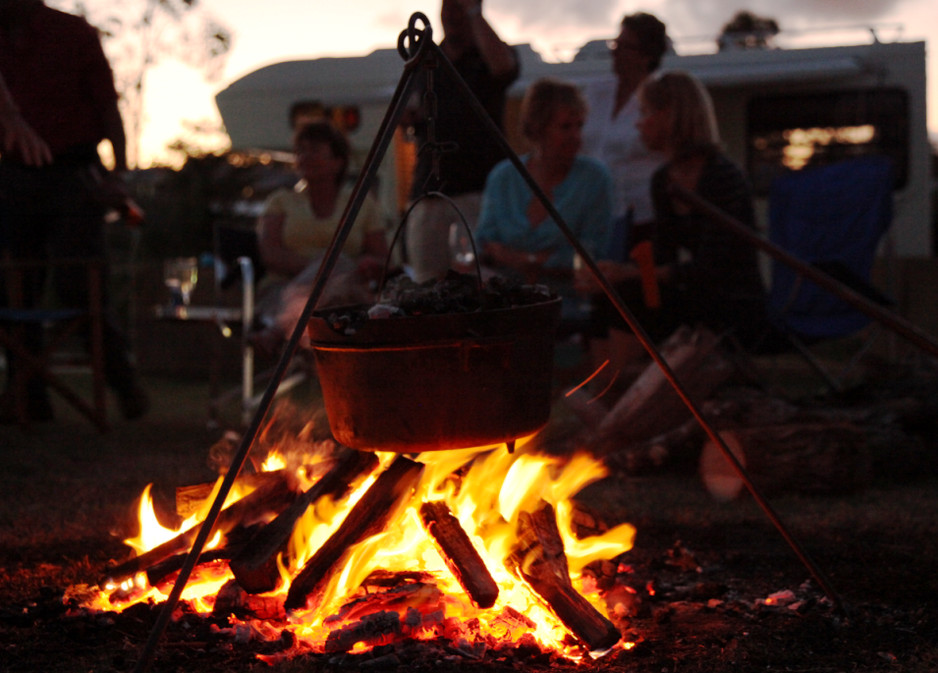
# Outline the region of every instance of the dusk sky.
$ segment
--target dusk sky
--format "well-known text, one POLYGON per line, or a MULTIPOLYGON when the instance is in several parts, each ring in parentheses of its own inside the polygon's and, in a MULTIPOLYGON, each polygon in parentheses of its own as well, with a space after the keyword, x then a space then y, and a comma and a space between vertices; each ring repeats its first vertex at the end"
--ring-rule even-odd
MULTIPOLYGON (((575 49, 591 39, 614 37, 622 15, 640 10, 654 13, 666 23, 679 54, 713 52, 716 35, 740 8, 775 19, 783 30, 778 39, 781 46, 863 43, 871 41, 869 27, 874 27, 880 40, 920 41, 938 45, 938 28, 932 0, 867 0, 862 3, 837 0, 790 0, 782 5, 772 0, 751 0, 745 6, 726 0, 692 3, 675 0, 648 0, 642 3, 619 0, 485 0, 485 14, 504 39, 511 43, 529 43, 548 61, 567 60, 575 49)), ((333 56, 365 55, 377 48, 392 47, 414 11, 426 13, 438 35, 442 33, 439 23, 439 0, 347 0, 343 2, 268 0, 201 0, 201 9, 233 32, 233 46, 219 78, 208 82, 196 71, 166 60, 150 72, 146 121, 142 142, 143 165, 165 156, 164 145, 184 133, 183 121, 220 122, 213 96, 231 82, 261 66, 287 60, 333 56)), ((928 103, 928 125, 933 136, 938 134, 938 91, 929 80, 928 103)), ((113 14, 123 0, 84 0, 93 18, 103 5, 113 14)), ((937 49, 928 49, 928 73, 938 72, 937 49)), ((48 4, 69 9, 69 0, 48 0, 48 4)))

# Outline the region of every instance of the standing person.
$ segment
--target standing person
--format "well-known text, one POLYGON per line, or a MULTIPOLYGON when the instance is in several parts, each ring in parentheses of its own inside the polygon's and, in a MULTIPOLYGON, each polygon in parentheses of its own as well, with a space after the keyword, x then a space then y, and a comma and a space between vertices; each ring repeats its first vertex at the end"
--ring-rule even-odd
MULTIPOLYGON (((578 89, 573 84, 543 77, 533 83, 526 92, 521 107, 521 131, 532 146, 530 153, 520 157, 530 175, 549 198, 567 225, 586 249, 603 250, 608 246, 612 199, 612 181, 607 169, 598 160, 581 155, 581 131, 586 114, 586 105, 578 89)), ((564 233, 554 224, 541 200, 535 196, 513 163, 505 159, 492 170, 486 183, 476 240, 483 262, 501 275, 516 276, 530 283, 543 282, 565 298, 564 312, 567 318, 578 318, 573 300, 572 274, 574 251, 564 233)))
MULTIPOLYGON (((637 125, 647 146, 663 153, 667 161, 653 175, 651 189, 655 218, 651 237, 661 295, 661 308, 642 325, 654 339, 662 339, 682 325, 703 325, 718 333, 731 332, 745 347, 767 333, 766 299, 755 247, 673 197, 668 189, 672 183, 691 191, 731 217, 755 230, 756 223, 751 188, 742 170, 722 152, 711 98, 701 82, 687 72, 671 71, 649 78, 638 92, 642 113, 637 125)), ((633 265, 607 261, 598 263, 606 278, 614 284, 636 287, 638 273, 633 265)), ((577 281, 592 288, 593 280, 583 274, 577 281)))
MULTIPOLYGON (((439 182, 435 181, 433 173, 434 155, 433 148, 427 147, 428 127, 424 108, 414 109, 404 120, 403 124, 413 126, 418 144, 417 162, 413 178, 412 199, 430 190, 439 191, 451 198, 472 228, 478 219, 482 190, 489 171, 504 155, 457 90, 456 84, 437 73, 433 84, 436 97, 435 142, 448 144, 439 158, 439 182)), ((518 78, 520 67, 515 51, 501 40, 483 15, 481 0, 442 0, 441 19, 444 35, 440 48, 495 123, 502 127, 508 87, 518 78)), ((441 278, 450 267, 449 224, 459 218, 444 200, 426 198, 417 203, 408 217, 405 234, 407 259, 417 282, 441 278)), ((416 87, 422 101, 426 80, 421 78, 416 87)))
POLYGON ((12 97, 1 74, 0 75, 0 142, 0 153, 13 153, 22 157, 23 163, 29 166, 39 166, 52 161, 51 153, 48 146, 22 117, 18 107, 12 97))
MULTIPOLYGON (((620 23, 620 33, 610 43, 612 76, 591 82, 584 86, 584 94, 591 110, 583 131, 583 152, 604 162, 612 174, 614 183, 613 223, 608 258, 621 262, 628 261, 632 244, 653 218, 650 185, 651 174, 665 161, 660 152, 646 146, 636 127, 640 112, 636 93, 642 83, 659 68, 663 57, 671 49, 664 22, 649 13, 639 12, 624 16, 620 23)), ((635 337, 619 330, 609 331, 606 326, 611 312, 616 311, 604 295, 599 294, 592 297, 596 317, 593 323, 599 327, 588 334, 589 349, 594 365, 598 367, 608 360, 612 366, 605 369, 606 373, 614 373, 629 361, 641 356, 644 350, 635 337)), ((602 374, 596 381, 600 384, 604 383, 602 374)))
MULTIPOLYGON (((82 18, 47 7, 42 0, 3 0, 0 4, 0 73, 22 118, 48 146, 50 162, 37 161, 16 144, 0 158, 0 238, 7 254, 15 259, 106 258, 104 216, 108 208, 125 202, 128 195, 120 176, 127 171, 125 137, 111 71, 96 30, 82 18), (103 139, 109 141, 114 159, 114 171, 106 171, 96 148, 103 139)), ((108 310, 104 328, 105 374, 108 385, 116 392, 123 417, 134 420, 147 412, 150 403, 131 362, 127 343, 108 310)), ((87 305, 88 289, 83 272, 61 268, 52 273, 53 288, 64 305, 87 305)), ((53 412, 44 382, 37 378, 29 382, 27 411, 33 421, 52 420, 53 412)), ((46 273, 32 274, 24 291, 26 302, 35 305, 41 297, 46 273)), ((36 350, 41 349, 41 327, 29 341, 36 350)))
MULTIPOLYGON (((649 183, 652 173, 664 161, 661 153, 646 147, 635 126, 639 116, 639 104, 635 94, 643 82, 658 69, 670 45, 665 25, 653 15, 641 12, 622 18, 619 36, 610 43, 614 80, 604 79, 591 82, 584 87, 584 94, 589 105, 590 113, 583 131, 583 153, 603 161, 612 172, 615 188, 614 216, 620 245, 626 241, 628 227, 632 222, 643 223, 652 219, 652 208, 649 192, 649 183)), ((612 251, 621 259, 623 250, 612 251)))

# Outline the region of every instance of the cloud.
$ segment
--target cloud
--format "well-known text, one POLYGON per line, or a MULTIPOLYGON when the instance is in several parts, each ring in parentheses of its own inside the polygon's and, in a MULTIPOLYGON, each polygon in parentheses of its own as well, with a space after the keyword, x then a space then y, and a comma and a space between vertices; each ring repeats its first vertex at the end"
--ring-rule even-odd
POLYGON ((715 40, 722 28, 741 8, 776 20, 782 30, 800 30, 822 26, 858 26, 876 21, 902 4, 902 0, 866 0, 862 2, 845 2, 841 0, 790 0, 782 5, 775 0, 752 0, 742 3, 738 0, 647 0, 640 5, 614 0, 496 0, 485 0, 485 10, 498 30, 510 33, 519 41, 544 46, 554 43, 568 42, 567 35, 615 36, 622 15, 635 11, 649 11, 663 20, 668 26, 670 34, 677 39, 679 49, 681 38, 715 40))
POLYGON ((541 33, 570 32, 599 32, 613 34, 621 17, 620 2, 616 0, 557 0, 546 2, 542 0, 486 0, 485 11, 494 17, 510 17, 529 34, 532 39, 541 33))

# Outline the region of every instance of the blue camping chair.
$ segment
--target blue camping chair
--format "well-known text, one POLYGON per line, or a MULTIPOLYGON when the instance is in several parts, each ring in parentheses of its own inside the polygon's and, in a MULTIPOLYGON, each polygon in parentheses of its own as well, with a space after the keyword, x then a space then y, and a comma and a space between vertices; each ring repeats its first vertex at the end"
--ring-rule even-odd
MULTIPOLYGON (((893 303, 871 285, 871 276, 876 250, 892 219, 894 174, 891 161, 885 157, 867 156, 787 174, 775 180, 771 188, 769 204, 769 239, 792 255, 822 271, 874 302, 887 306, 893 303)), ((830 374, 808 348, 812 343, 850 336, 865 328, 872 321, 868 316, 803 276, 776 258, 772 263, 772 280, 769 295, 770 318, 784 340, 800 352, 831 388, 839 390, 842 381, 830 374)), ((869 338, 845 369, 850 368, 873 343, 869 338)))

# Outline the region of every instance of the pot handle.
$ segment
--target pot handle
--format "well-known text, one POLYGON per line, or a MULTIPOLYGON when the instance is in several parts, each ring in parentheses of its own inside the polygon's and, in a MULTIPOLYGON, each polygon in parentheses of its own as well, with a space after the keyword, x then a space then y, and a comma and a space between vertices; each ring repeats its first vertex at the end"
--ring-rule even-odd
POLYGON ((393 249, 401 235, 404 226, 413 209, 419 202, 428 197, 439 198, 447 202, 457 215, 468 236, 472 249, 477 281, 477 289, 480 295, 482 291, 482 273, 479 258, 472 231, 465 217, 456 204, 450 197, 438 191, 429 191, 417 197, 405 212, 398 224, 389 247, 388 253, 382 273, 379 291, 384 288, 393 249))

